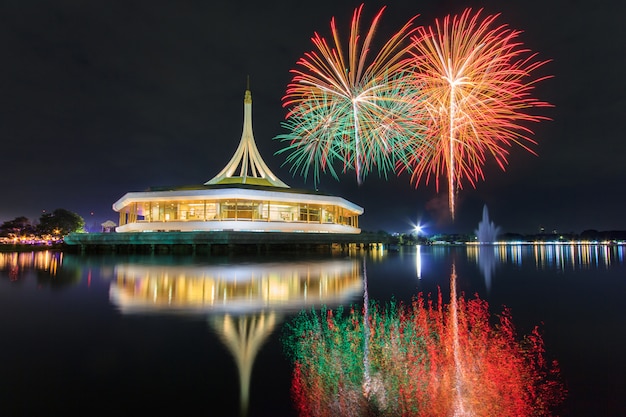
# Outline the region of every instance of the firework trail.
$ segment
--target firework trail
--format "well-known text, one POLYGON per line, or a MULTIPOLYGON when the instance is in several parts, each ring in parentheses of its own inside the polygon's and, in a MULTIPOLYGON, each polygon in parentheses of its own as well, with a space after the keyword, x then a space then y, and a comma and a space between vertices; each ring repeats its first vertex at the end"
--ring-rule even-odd
POLYGON ((460 16, 449 16, 435 22, 435 27, 419 27, 416 35, 412 36, 414 48, 411 52, 415 61, 415 71, 412 79, 424 95, 420 105, 425 107, 429 117, 426 142, 432 146, 424 146, 424 140, 413 143, 408 167, 399 167, 400 172, 407 168, 412 174, 411 181, 417 186, 423 178, 427 184, 433 176, 439 191, 439 176, 447 176, 450 214, 455 219, 455 194, 465 180, 475 187, 478 180, 484 179, 483 167, 489 155, 504 171, 510 147, 515 144, 534 154, 529 146, 537 143, 530 137, 533 133, 524 122, 537 122, 548 118, 530 113, 531 109, 552 106, 530 96, 536 83, 548 77, 532 78, 532 73, 549 61, 538 61, 535 54, 524 48, 518 39, 520 31, 510 29, 505 25, 493 25, 499 15, 490 15, 480 21, 481 10, 474 14, 467 8, 460 16))
POLYGON ((421 95, 416 83, 407 82, 406 74, 411 73, 410 37, 418 32, 412 25, 415 17, 411 19, 383 45, 373 58, 372 41, 384 8, 379 11, 364 37, 359 32, 363 5, 353 14, 346 56, 334 17, 331 21, 332 43, 317 33, 311 38, 317 50, 306 53, 297 63, 299 68, 291 71, 294 75, 283 99, 283 106, 288 108, 286 120, 282 125, 289 132, 274 137, 289 144, 277 153, 288 153, 285 163, 305 177, 312 169, 315 183, 319 181, 320 172, 328 172, 337 180, 337 171, 333 165, 337 162, 343 164, 343 172, 354 168, 358 184, 373 170, 385 176, 399 164, 408 167, 411 144, 420 144, 424 117, 423 108, 414 105, 421 95))

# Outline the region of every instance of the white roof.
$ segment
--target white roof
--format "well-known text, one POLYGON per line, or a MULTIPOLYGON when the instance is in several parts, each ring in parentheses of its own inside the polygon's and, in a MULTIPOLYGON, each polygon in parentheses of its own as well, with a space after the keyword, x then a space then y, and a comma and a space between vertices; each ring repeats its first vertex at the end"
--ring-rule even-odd
POLYGON ((279 189, 275 191, 260 189, 250 189, 233 187, 231 188, 216 188, 181 190, 161 191, 130 192, 126 194, 113 204, 113 210, 119 211, 132 202, 165 201, 184 201, 203 200, 208 199, 212 200, 227 199, 241 199, 261 201, 278 201, 292 203, 299 203, 308 202, 314 204, 331 204, 340 206, 353 211, 359 214, 363 214, 363 208, 345 199, 340 197, 321 194, 290 192, 286 192, 279 189))
POLYGON ((263 181, 265 185, 286 188, 290 187, 280 180, 276 175, 272 173, 263 160, 256 145, 252 128, 252 99, 250 90, 246 90, 244 100, 244 115, 242 136, 239 145, 232 158, 222 171, 213 178, 205 183, 205 185, 220 184, 230 184, 234 183, 245 184, 250 183, 259 184, 259 180, 263 181))

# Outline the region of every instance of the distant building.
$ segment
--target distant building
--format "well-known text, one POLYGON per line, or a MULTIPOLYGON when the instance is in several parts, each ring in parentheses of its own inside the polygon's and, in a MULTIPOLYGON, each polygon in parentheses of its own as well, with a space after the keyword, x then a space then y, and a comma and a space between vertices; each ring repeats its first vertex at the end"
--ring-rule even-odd
POLYGON ((292 189, 273 174, 260 156, 252 131, 252 99, 250 91, 246 90, 244 100, 243 133, 237 150, 224 169, 212 179, 203 184, 190 186, 152 188, 143 192, 129 192, 113 204, 113 210, 119 213, 119 225, 116 232, 193 231, 252 231, 334 233, 360 233, 359 218, 364 208, 342 198, 311 191, 292 189))
POLYGON ((104 233, 108 233, 112 232, 113 228, 117 227, 116 223, 110 220, 108 220, 101 224, 102 232, 104 233))

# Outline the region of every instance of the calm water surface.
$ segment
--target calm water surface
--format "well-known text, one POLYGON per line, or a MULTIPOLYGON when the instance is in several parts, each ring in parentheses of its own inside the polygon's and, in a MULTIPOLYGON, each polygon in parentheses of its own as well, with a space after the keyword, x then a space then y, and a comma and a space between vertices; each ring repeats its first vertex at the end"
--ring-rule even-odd
POLYGON ((494 315, 509 307, 519 335, 528 334, 536 324, 542 329, 548 357, 558 360, 569 392, 562 416, 626 416, 626 247, 597 245, 525 245, 494 247, 407 247, 396 253, 375 252, 328 257, 230 258, 151 256, 81 256, 50 252, 0 253, 0 416, 83 415, 146 415, 150 414, 230 416, 295 416, 289 392, 291 367, 280 341, 287 322, 300 311, 323 306, 362 305, 364 255, 370 299, 408 301, 419 292, 436 294, 440 289, 447 303, 451 267, 455 264, 458 291, 487 300, 494 315))

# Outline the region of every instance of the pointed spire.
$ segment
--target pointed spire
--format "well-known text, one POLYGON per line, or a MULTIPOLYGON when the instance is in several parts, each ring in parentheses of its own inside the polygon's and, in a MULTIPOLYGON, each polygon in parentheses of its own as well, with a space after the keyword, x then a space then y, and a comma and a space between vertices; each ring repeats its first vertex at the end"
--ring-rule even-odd
POLYGON ((222 171, 204 185, 221 184, 240 184, 263 185, 286 188, 290 188, 271 172, 261 157, 256 145, 252 129, 252 98, 249 86, 249 75, 247 81, 247 87, 244 98, 244 116, 242 137, 239 145, 232 158, 222 171))

